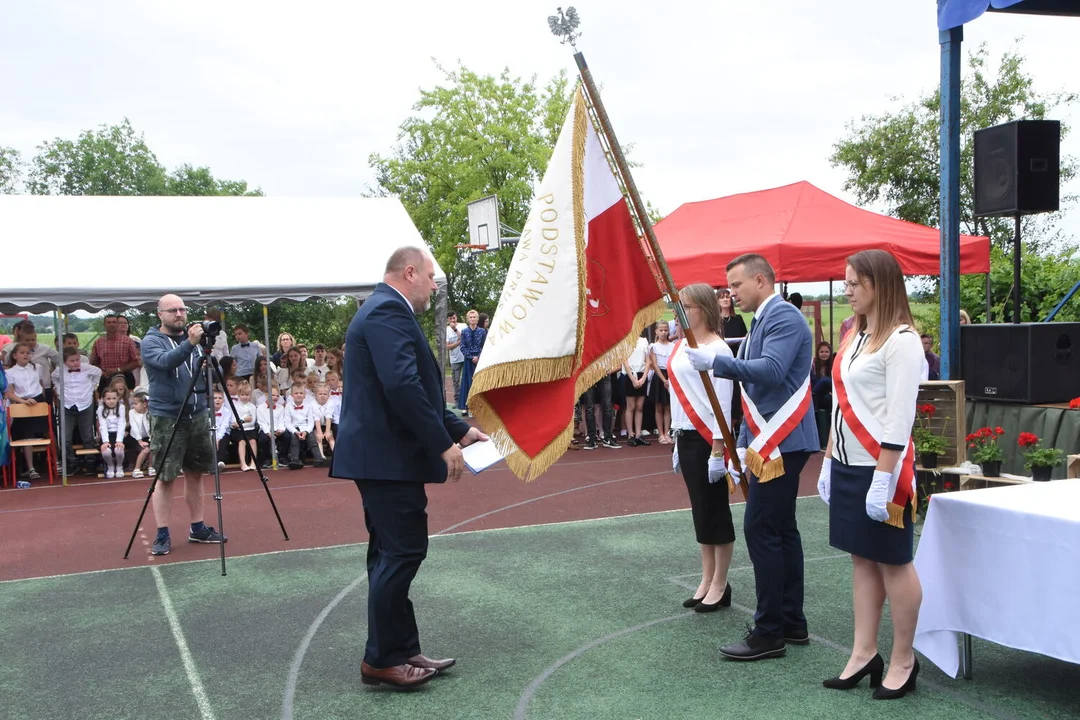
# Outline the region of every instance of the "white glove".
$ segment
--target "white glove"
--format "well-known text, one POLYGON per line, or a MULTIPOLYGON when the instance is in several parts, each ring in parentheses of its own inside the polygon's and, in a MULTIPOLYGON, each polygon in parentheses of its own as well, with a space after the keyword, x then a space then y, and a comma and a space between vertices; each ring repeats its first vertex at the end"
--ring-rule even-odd
POLYGON ((892 473, 875 469, 872 482, 866 497, 866 512, 871 519, 882 522, 888 519, 888 511, 887 507, 888 493, 892 478, 892 473))
POLYGON ((720 482, 726 477, 727 470, 723 456, 717 457, 710 455, 708 462, 708 483, 713 484, 720 482))
POLYGON ((693 368, 698 371, 711 371, 713 368, 713 364, 716 356, 716 352, 707 348, 687 348, 686 354, 693 368))
POLYGON ((832 461, 831 457, 826 457, 823 461, 819 475, 817 487, 819 495, 826 505, 829 505, 831 490, 831 467, 832 461))
POLYGON ((741 474, 735 470, 733 463, 729 462, 727 466, 727 471, 729 475, 732 479, 734 485, 738 486, 741 481, 741 474))
POLYGON ((678 450, 678 446, 676 443, 672 456, 672 465, 674 474, 680 474, 680 463, 678 450))
POLYGON ((736 447, 736 454, 739 459, 741 467, 745 468, 746 457, 747 453, 747 447, 736 447))

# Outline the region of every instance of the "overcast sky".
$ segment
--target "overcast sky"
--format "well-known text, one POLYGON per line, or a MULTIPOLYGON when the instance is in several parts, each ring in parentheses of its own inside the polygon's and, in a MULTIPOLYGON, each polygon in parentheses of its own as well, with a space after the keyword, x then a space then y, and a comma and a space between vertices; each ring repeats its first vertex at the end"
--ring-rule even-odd
MULTIPOLYGON (((209 166, 218 177, 246 180, 271 195, 355 195, 373 182, 367 155, 389 151, 419 92, 442 79, 431 58, 492 74, 508 66, 514 74, 545 79, 562 69, 573 70, 572 52, 551 36, 545 22, 559 1, 477 0, 468 3, 238 0, 38 0, 6 4, 0 16, 0 144, 14 146, 29 157, 40 142, 128 118, 168 168, 187 162, 209 166)), ((938 83, 940 58, 933 1, 806 0, 658 2, 584 0, 574 3, 582 18, 581 48, 602 87, 605 101, 621 141, 634 144, 635 178, 644 195, 666 214, 686 202, 806 180, 844 198, 842 173, 828 164, 831 147, 852 118, 897 107, 896 95, 910 99, 938 83)), ((964 29, 968 49, 986 40, 995 56, 1020 37, 1039 90, 1080 90, 1072 68, 1080 67, 1080 20, 987 14, 964 29)), ((1080 156, 1080 112, 1061 118, 1077 129, 1061 150, 1080 156)), ((1080 236, 1078 210, 1066 216, 1066 229, 1080 236)))

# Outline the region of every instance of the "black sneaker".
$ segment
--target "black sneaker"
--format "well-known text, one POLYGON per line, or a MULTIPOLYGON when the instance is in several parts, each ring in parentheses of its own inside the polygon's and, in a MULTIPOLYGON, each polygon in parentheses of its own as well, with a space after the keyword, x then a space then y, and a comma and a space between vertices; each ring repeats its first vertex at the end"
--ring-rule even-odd
POLYGON ((761 637, 756 635, 753 627, 748 626, 746 636, 743 641, 722 647, 719 651, 721 655, 731 660, 746 661, 783 657, 786 653, 786 646, 783 638, 770 639, 761 637))
POLYGON ((169 554, 171 547, 171 539, 169 535, 157 536, 152 547, 151 554, 155 556, 161 556, 169 554))
POLYGON ((602 443, 603 447, 611 449, 617 449, 622 448, 611 435, 604 437, 602 443))
POLYGON ((597 446, 596 440, 591 436, 586 439, 583 448, 585 450, 596 450, 597 446))
POLYGON ((786 628, 784 631, 784 643, 804 646, 809 645, 810 640, 807 628, 804 627, 800 629, 796 628, 786 628))
POLYGON ((219 544, 227 541, 227 538, 218 533, 213 527, 204 525, 199 531, 192 531, 189 535, 189 542, 209 544, 219 544))
POLYGON ((627 446, 634 447, 642 443, 640 441, 636 436, 630 436, 627 442, 627 446))
POLYGON ((288 468, 291 470, 296 470, 303 469, 304 467, 303 463, 298 460, 290 460, 288 463, 288 468))
POLYGON ((647 440, 643 437, 640 436, 635 439, 637 439, 637 443, 638 445, 647 446, 651 445, 651 442, 647 440))

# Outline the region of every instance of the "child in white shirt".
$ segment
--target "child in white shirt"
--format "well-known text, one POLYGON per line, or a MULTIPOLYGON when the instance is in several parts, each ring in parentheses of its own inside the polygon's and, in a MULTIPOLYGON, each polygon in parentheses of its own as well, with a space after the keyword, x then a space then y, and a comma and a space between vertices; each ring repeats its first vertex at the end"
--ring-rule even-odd
MULTIPOLYGON (((79 459, 74 450, 73 436, 77 426, 79 433, 80 441, 83 445, 92 447, 94 436, 95 411, 94 407, 95 393, 101 379, 100 369, 83 361, 83 356, 79 354, 77 348, 65 347, 63 353, 63 364, 52 372, 52 378, 56 397, 60 399, 61 410, 66 416, 64 439, 64 451, 66 456, 68 471, 72 473, 76 471, 79 459)), ((96 474, 96 468, 91 473, 96 474)))
POLYGON ((314 459, 316 467, 324 467, 326 462, 315 436, 315 413, 311 401, 305 401, 306 391, 305 383, 296 382, 292 385, 291 392, 292 401, 286 404, 285 410, 287 426, 292 433, 292 437, 289 449, 289 460, 288 467, 292 470, 303 469, 303 464, 300 458, 301 444, 305 445, 307 449, 314 459))
POLYGON ((335 404, 330 401, 329 387, 324 383, 320 383, 315 387, 316 402, 314 406, 315 410, 315 428, 316 440, 322 450, 324 441, 327 443, 330 455, 334 452, 335 438, 332 426, 334 421, 335 404))
POLYGON ((251 402, 252 394, 250 384, 242 379, 237 385, 238 400, 234 403, 237 415, 232 422, 232 445, 236 447, 239 461, 242 471, 256 471, 256 458, 257 454, 255 433, 256 427, 256 408, 251 402), (244 434, 248 439, 247 443, 242 441, 244 434), (245 433, 240 433, 241 427, 245 433), (250 454, 250 464, 248 460, 250 454))
POLYGON ((287 422, 285 410, 281 403, 280 393, 277 387, 273 387, 269 398, 270 402, 258 406, 256 410, 256 420, 258 427, 258 447, 259 461, 262 467, 268 467, 272 457, 270 444, 271 440, 271 431, 273 439, 277 446, 277 456, 281 458, 287 455, 291 441, 291 434, 286 426, 287 422))
POLYGON ((214 420, 215 440, 217 444, 218 461, 228 463, 230 458, 230 431, 233 419, 231 410, 224 403, 225 392, 220 389, 214 389, 214 420))
POLYGON ((126 413, 125 406, 120 402, 119 395, 116 390, 110 387, 103 393, 98 411, 99 438, 101 443, 100 448, 101 455, 105 464, 105 475, 108 479, 125 477, 123 468, 125 453, 123 440, 126 433, 126 413))
MULTIPOLYGON (((8 383, 8 388, 5 395, 9 402, 33 406, 45 399, 38 366, 31 362, 32 346, 23 342, 12 347, 5 372, 8 383)), ((12 440, 49 437, 47 417, 14 418, 10 430, 12 440)), ((27 445, 24 450, 27 469, 27 477, 32 481, 40 478, 33 464, 33 447, 27 445)))
MULTIPOLYGON (((152 462, 149 443, 150 438, 149 433, 148 396, 145 391, 136 391, 132 396, 132 408, 128 416, 129 426, 129 436, 137 448, 137 456, 131 473, 133 478, 141 478, 144 474, 141 468, 143 464, 152 462)), ((152 478, 156 473, 151 464, 147 472, 152 478)))

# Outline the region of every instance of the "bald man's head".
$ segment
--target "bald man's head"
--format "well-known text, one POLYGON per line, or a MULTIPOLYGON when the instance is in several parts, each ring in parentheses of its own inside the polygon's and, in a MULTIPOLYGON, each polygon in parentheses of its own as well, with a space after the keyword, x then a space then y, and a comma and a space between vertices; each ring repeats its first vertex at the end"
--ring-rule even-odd
POLYGON ((174 294, 166 294, 159 299, 157 307, 157 314, 161 322, 162 330, 172 334, 177 334, 183 332, 187 323, 187 309, 179 296, 174 294))
POLYGON ((394 251, 387 263, 383 281, 396 289, 404 295, 417 313, 424 312, 430 305, 431 294, 437 287, 434 278, 434 261, 429 251, 413 246, 405 246, 394 251))

